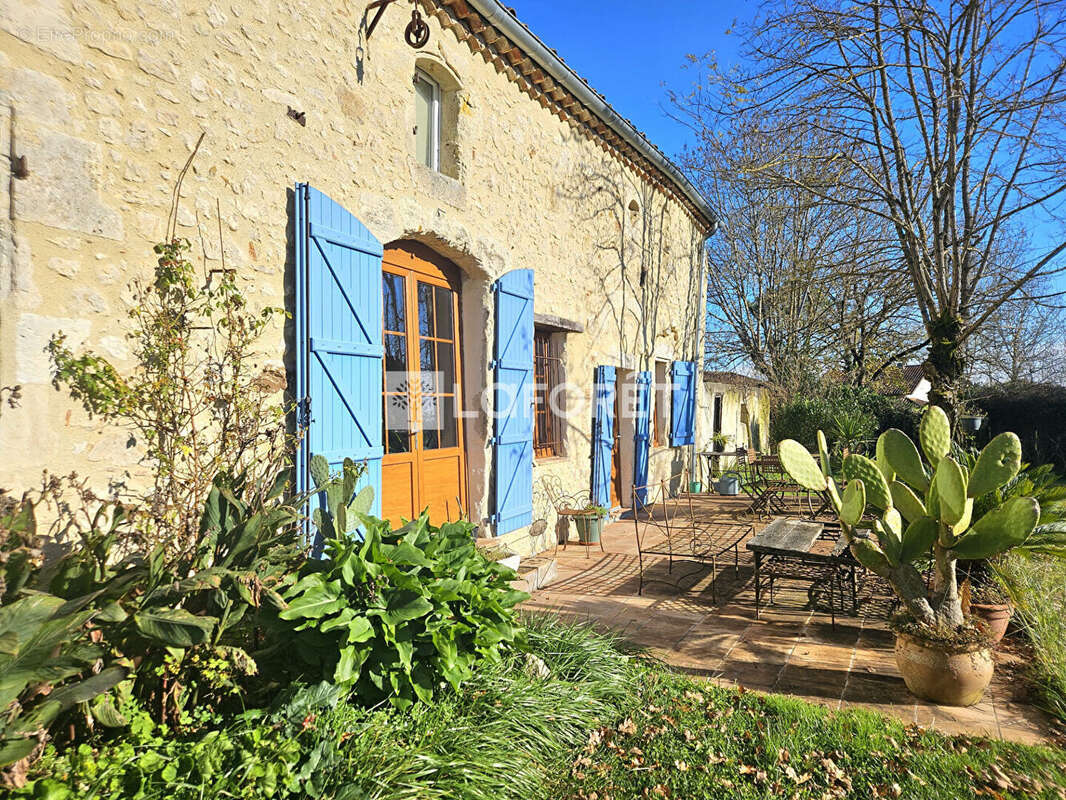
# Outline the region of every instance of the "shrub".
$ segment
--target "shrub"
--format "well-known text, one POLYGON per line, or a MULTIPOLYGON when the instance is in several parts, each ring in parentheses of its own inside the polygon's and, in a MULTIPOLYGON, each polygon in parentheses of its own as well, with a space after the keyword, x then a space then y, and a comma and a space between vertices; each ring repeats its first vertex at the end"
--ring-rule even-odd
POLYGON ((917 411, 906 401, 900 397, 882 394, 869 388, 844 385, 829 386, 820 396, 790 398, 771 413, 771 436, 775 443, 791 437, 813 449, 816 445, 817 430, 824 430, 837 437, 833 440, 855 441, 855 437, 869 438, 886 429, 896 427, 913 436, 917 431, 917 411))
POLYGON ((246 474, 250 483, 267 484, 290 455, 292 442, 285 429, 284 409, 271 400, 286 383, 280 370, 262 367, 257 340, 280 309, 251 310, 233 270, 198 271, 189 260, 189 241, 175 239, 154 246, 157 259, 152 281, 135 281, 130 287, 133 300, 127 311, 133 366, 125 374, 97 353, 72 353, 60 332, 49 343, 55 385, 67 388, 74 399, 80 401, 88 413, 126 428, 142 449, 151 484, 146 491, 124 488, 130 501, 137 504, 149 522, 135 529, 148 549, 160 546, 173 553, 193 546, 198 534, 199 515, 217 473, 246 474))
POLYGON ((1036 680, 1042 704, 1059 719, 1066 721, 1066 565, 1060 560, 1044 558, 1028 558, 1014 554, 995 566, 1017 610, 1017 618, 1025 631, 1033 649, 1032 672, 1036 680))
POLYGON ((364 702, 374 703, 387 699, 401 709, 417 700, 428 701, 444 680, 456 690, 480 662, 498 662, 506 647, 520 639, 512 609, 529 595, 509 588, 514 572, 485 558, 475 547, 472 524, 462 522, 433 527, 425 514, 394 532, 386 522, 363 516, 364 538, 337 537, 326 542, 326 560, 308 563, 300 580, 284 594, 289 606, 278 615, 283 619, 298 623, 297 652, 323 671, 322 677, 353 690, 364 702))
POLYGON ((1026 453, 1037 463, 1052 463, 1059 472, 1066 472, 1066 427, 1062 424, 1066 416, 1066 386, 1017 382, 990 386, 973 387, 969 399, 988 416, 987 433, 982 430, 982 435, 994 435, 1005 430, 1015 431, 1021 440, 1026 453))
POLYGON ((48 797, 54 800, 108 800, 113 797, 136 797, 142 800, 188 800, 221 797, 280 800, 291 797, 409 800, 460 798, 467 800, 524 800, 549 796, 549 782, 567 771, 576 751, 588 742, 589 731, 618 717, 646 666, 619 652, 617 640, 582 626, 563 623, 548 615, 529 619, 528 651, 548 664, 550 677, 540 679, 526 668, 525 654, 515 652, 480 667, 477 683, 437 693, 434 702, 400 711, 389 705, 369 710, 346 700, 344 690, 326 683, 292 688, 270 710, 249 712, 228 718, 206 715, 180 735, 156 723, 133 702, 123 709, 131 719, 130 732, 121 741, 86 743, 61 751, 51 747, 32 773, 33 782, 16 794, 21 797, 48 797))

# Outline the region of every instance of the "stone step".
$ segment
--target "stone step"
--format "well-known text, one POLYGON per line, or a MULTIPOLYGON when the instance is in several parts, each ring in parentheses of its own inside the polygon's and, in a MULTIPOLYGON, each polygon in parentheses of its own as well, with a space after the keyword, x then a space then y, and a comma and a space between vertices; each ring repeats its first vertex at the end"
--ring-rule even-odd
POLYGON ((527 563, 523 562, 518 569, 518 579, 510 583, 515 589, 533 594, 538 590, 546 586, 557 578, 557 571, 556 558, 536 558, 527 563))

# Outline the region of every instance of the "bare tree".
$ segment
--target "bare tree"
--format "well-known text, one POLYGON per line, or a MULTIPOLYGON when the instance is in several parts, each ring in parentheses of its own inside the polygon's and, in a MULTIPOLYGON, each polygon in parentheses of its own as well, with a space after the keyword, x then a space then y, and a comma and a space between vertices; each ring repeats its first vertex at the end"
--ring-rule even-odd
MULTIPOLYGON (((771 114, 756 112, 730 115, 722 127, 708 127, 704 92, 698 87, 691 95, 673 97, 675 112, 697 134, 697 145, 684 153, 683 162, 724 219, 719 233, 708 244, 708 315, 707 364, 721 369, 742 365, 758 371, 784 396, 809 390, 829 368, 857 385, 877 377, 890 363, 915 346, 916 313, 903 281, 888 262, 895 257, 884 220, 846 203, 826 201, 823 194, 851 190, 838 173, 825 172, 816 177, 804 174, 820 147, 818 131, 805 139, 793 139, 785 147, 769 133, 780 124, 771 114), (821 192, 814 193, 805 185, 817 181, 821 192), (778 173, 788 170, 788 180, 778 173)), ((742 97, 733 97, 734 111, 745 105, 742 97)))
POLYGON ((930 342, 924 369, 932 385, 930 399, 954 416, 965 371, 965 344, 1012 298, 1038 278, 1063 271, 1066 229, 1060 224, 1066 192, 1066 59, 1066 5, 1035 0, 780 0, 747 30, 744 44, 753 68, 716 76, 718 97, 746 97, 746 105, 719 103, 717 111, 726 116, 772 108, 780 124, 768 134, 784 144, 818 130, 830 146, 811 156, 810 168, 799 170, 784 162, 767 162, 766 172, 833 203, 841 203, 884 219, 896 239, 901 263, 930 342), (1015 269, 996 258, 997 249, 1024 226, 1039 232, 1015 269), (848 191, 828 190, 813 177, 827 172, 856 178, 848 191))
POLYGON ((1066 383, 1066 316, 1060 308, 1037 304, 1024 297, 1006 302, 968 344, 970 351, 970 380, 988 383, 1013 382, 1066 383))

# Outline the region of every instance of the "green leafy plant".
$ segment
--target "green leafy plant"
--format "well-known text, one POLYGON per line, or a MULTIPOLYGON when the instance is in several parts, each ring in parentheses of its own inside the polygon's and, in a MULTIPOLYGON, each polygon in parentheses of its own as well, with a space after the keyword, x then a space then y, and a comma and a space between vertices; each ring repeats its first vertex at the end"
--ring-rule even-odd
POLYGON ((459 688, 480 661, 498 662, 506 648, 520 640, 512 609, 529 595, 510 589, 511 570, 488 560, 477 551, 470 523, 448 523, 434 528, 424 515, 393 532, 387 522, 362 516, 363 538, 343 537, 328 539, 323 563, 309 562, 298 582, 284 593, 289 606, 278 615, 297 624, 296 651, 336 684, 351 688, 363 700, 372 704, 387 699, 398 708, 431 699, 442 681, 459 688))
POLYGON ((92 598, 86 597, 68 602, 48 594, 36 593, 0 607, 0 768, 7 767, 31 755, 45 740, 48 728, 60 713, 79 703, 86 702, 107 691, 126 677, 126 671, 120 667, 110 667, 92 675, 90 668, 103 653, 103 649, 90 640, 88 626, 94 615, 94 610, 86 607, 92 598))
MULTIPOLYGON (((123 505, 103 502, 95 512, 85 516, 89 524, 73 528, 79 538, 70 551, 31 579, 30 587, 45 590, 63 598, 92 597, 92 628, 103 647, 104 662, 124 669, 130 674, 127 690, 157 712, 159 720, 177 724, 185 707, 213 707, 249 688, 244 680, 258 674, 257 658, 270 657, 269 647, 281 644, 264 642, 257 629, 270 625, 275 613, 286 606, 278 591, 291 582, 307 550, 298 524, 300 499, 285 501, 288 473, 283 471, 266 488, 248 482, 244 477, 216 476, 201 511, 197 535, 179 555, 159 546, 149 552, 133 551, 118 559, 115 554, 123 540, 122 527, 131 523, 123 505)), ((114 697, 92 709, 95 721, 105 725, 126 725, 114 697)))
POLYGON ((1017 496, 974 519, 974 501, 1005 486, 1020 473, 1021 443, 1013 433, 1002 433, 987 444, 969 470, 953 457, 950 424, 942 408, 930 406, 919 423, 919 447, 902 431, 890 428, 877 439, 876 460, 852 453, 843 460, 843 475, 847 487, 841 492, 830 470, 823 433, 818 433, 820 464, 798 441, 783 440, 779 451, 784 468, 800 484, 812 490, 828 492, 854 556, 864 566, 889 581, 916 623, 941 631, 959 631, 965 624, 956 571, 957 561, 985 559, 1016 549, 1054 553, 1062 550, 1066 535, 1055 531, 1035 532, 1040 516, 1040 505, 1033 497, 1017 496), (929 592, 916 564, 932 560, 936 577, 934 589, 929 592))
POLYGON ((280 309, 251 310, 233 269, 198 272, 188 258, 190 243, 176 238, 155 246, 157 261, 152 281, 134 282, 128 314, 133 368, 124 373, 96 353, 72 353, 62 332, 53 337, 48 346, 56 387, 66 387, 89 413, 127 428, 143 453, 143 462, 151 471, 151 484, 145 491, 126 490, 131 501, 142 507, 146 523, 138 528, 149 547, 160 546, 175 554, 193 545, 198 535, 199 512, 212 489, 212 478, 219 473, 248 474, 254 481, 267 482, 291 453, 291 437, 286 433, 283 407, 273 399, 286 383, 281 370, 264 366, 256 349, 258 340, 280 309))
POLYGON ((865 440, 872 438, 876 431, 877 421, 872 415, 860 409, 841 410, 833 416, 832 435, 832 442, 840 452, 857 452, 865 440))

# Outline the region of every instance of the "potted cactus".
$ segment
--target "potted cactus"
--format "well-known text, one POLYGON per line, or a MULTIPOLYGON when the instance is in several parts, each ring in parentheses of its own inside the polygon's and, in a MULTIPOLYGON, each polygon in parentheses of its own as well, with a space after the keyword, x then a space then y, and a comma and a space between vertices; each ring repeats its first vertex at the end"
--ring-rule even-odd
POLYGON ((944 410, 933 405, 926 410, 919 427, 920 449, 904 432, 892 428, 878 437, 875 460, 853 453, 843 460, 843 492, 830 473, 825 435, 818 433, 819 461, 793 439, 781 442, 779 452, 784 469, 800 484, 812 490, 828 492, 853 555, 863 566, 888 581, 902 602, 905 613, 897 626, 896 660, 910 691, 919 697, 950 705, 970 705, 979 701, 992 676, 991 641, 985 629, 964 616, 956 569, 957 561, 989 558, 1019 547, 1056 553, 1062 543, 1045 540, 1056 533, 1034 533, 1041 512, 1037 500, 1020 496, 997 506, 977 520, 972 519, 974 499, 999 488, 1017 475, 1021 462, 1021 443, 1014 433, 1003 433, 988 442, 970 472, 951 456, 951 428, 944 410), (935 581, 929 590, 919 567, 932 563, 935 581))

